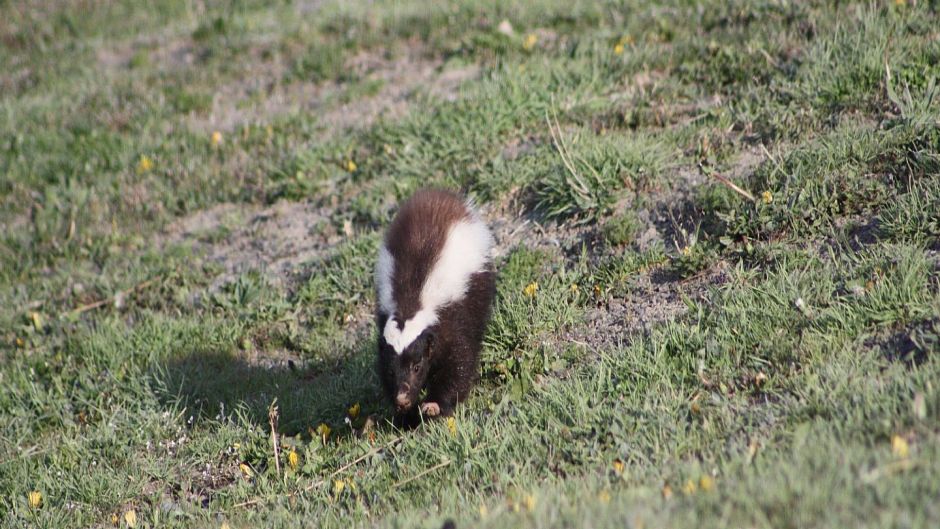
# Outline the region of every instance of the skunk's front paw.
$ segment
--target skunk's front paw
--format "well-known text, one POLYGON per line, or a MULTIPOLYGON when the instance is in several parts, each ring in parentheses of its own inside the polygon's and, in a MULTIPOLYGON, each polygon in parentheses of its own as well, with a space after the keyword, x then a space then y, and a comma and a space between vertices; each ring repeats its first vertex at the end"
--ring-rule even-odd
POLYGON ((437 403, 433 402, 425 402, 421 404, 421 410, 422 414, 431 417, 435 417, 439 415, 441 411, 440 407, 437 403))

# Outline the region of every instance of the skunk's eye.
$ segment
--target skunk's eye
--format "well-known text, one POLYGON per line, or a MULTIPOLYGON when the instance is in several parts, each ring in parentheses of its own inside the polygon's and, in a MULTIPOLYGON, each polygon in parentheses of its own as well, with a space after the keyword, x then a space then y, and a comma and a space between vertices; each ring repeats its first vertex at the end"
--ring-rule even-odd
POLYGON ((412 366, 412 371, 415 373, 419 372, 420 366, 420 365, 421 364, 417 363, 412 366))

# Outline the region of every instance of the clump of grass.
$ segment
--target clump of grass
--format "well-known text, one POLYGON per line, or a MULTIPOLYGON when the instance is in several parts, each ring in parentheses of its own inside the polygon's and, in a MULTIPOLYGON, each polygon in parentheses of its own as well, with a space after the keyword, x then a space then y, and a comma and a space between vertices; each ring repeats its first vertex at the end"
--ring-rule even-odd
POLYGON ((632 278, 641 273, 646 272, 667 262, 668 259, 661 245, 657 245, 643 252, 637 252, 628 250, 616 255, 606 256, 598 263, 585 273, 584 277, 580 282, 579 290, 585 290, 590 289, 595 298, 603 293, 615 296, 622 296, 627 292, 632 278))
POLYGON ((175 111, 184 114, 205 112, 211 109, 213 97, 211 93, 198 91, 182 86, 169 85, 164 90, 164 95, 175 111))
POLYGON ((306 81, 322 81, 326 80, 347 81, 354 78, 353 73, 346 68, 347 47, 343 42, 337 43, 333 41, 322 41, 312 45, 294 58, 292 66, 285 76, 285 81, 290 82, 295 80, 306 81))
POLYGON ((364 235, 345 243, 330 256, 319 262, 310 263, 311 275, 296 294, 294 301, 307 327, 305 349, 319 351, 332 346, 334 341, 342 335, 343 328, 358 312, 359 308, 369 303, 372 298, 372 271, 380 235, 374 233, 364 235))
POLYGON ((578 275, 572 271, 552 265, 549 254, 520 247, 514 250, 499 267, 500 279, 491 322, 487 332, 482 359, 484 377, 511 384, 514 392, 519 393, 531 387, 533 377, 553 365, 552 353, 539 342, 546 336, 558 332, 575 321, 580 312, 579 305, 581 296, 577 286, 578 275))
POLYGON ((940 179, 931 178, 913 183, 910 190, 893 201, 879 212, 879 227, 884 235, 897 241, 929 246, 940 244, 940 179))
POLYGON ((603 228, 603 236, 606 243, 613 247, 620 247, 625 246, 633 242, 641 227, 640 221, 637 217, 635 212, 631 210, 627 210, 609 219, 603 228))
POLYGON ((558 125, 549 125, 560 162, 535 184, 536 206, 547 218, 569 221, 578 224, 592 222, 608 214, 619 201, 625 198, 625 192, 648 189, 657 180, 666 166, 667 155, 664 144, 654 138, 640 135, 614 135, 596 136, 581 129, 568 138, 558 125))
POLYGON ((679 248, 676 254, 670 259, 670 270, 678 277, 684 279, 691 277, 709 268, 717 260, 717 254, 714 246, 706 243, 696 242, 679 248))
POLYGON ((828 231, 834 219, 857 214, 870 214, 887 205, 905 182, 933 172, 938 162, 929 151, 940 139, 936 127, 900 122, 885 132, 852 125, 841 128, 782 155, 772 155, 751 174, 742 185, 751 189, 755 201, 744 200, 718 185, 700 191, 695 199, 697 207, 704 212, 706 234, 714 238, 724 238, 726 244, 758 238, 764 239, 781 232, 790 232, 796 235, 820 234, 828 231))

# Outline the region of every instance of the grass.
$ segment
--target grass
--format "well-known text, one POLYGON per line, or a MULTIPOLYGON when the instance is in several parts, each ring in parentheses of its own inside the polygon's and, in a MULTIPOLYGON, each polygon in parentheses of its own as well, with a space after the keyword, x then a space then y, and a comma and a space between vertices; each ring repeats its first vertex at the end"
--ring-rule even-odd
POLYGON ((450 517, 461 527, 935 527, 938 523, 940 407, 940 125, 938 12, 929 2, 839 3, 630 1, 505 3, 460 1, 428 7, 425 3, 189 2, 56 4, 0 3, 0 371, 0 527, 169 527, 325 526, 439 527, 450 517), (481 385, 454 417, 407 433, 393 429, 373 372, 372 259, 380 235, 400 200, 425 184, 461 189, 484 207, 498 237, 498 293, 483 352, 481 385), (280 224, 284 210, 305 220, 300 232, 280 224), (736 192, 713 176, 719 174, 755 198, 736 192))

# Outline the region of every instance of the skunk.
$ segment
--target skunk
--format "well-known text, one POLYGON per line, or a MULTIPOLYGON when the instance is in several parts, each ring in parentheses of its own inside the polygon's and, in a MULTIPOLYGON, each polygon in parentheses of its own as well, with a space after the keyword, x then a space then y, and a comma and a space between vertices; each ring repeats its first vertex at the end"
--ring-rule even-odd
POLYGON ((378 253, 375 276, 377 298, 378 372, 384 391, 396 411, 395 423, 402 426, 415 426, 421 417, 451 416, 457 403, 465 398, 479 377, 479 355, 495 292, 495 276, 491 263, 492 235, 471 202, 445 190, 425 189, 417 192, 401 206, 390 226, 378 253), (427 390, 426 399, 418 406, 422 390, 427 390))

